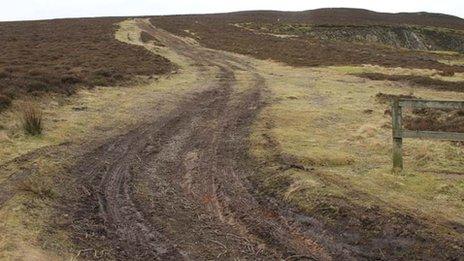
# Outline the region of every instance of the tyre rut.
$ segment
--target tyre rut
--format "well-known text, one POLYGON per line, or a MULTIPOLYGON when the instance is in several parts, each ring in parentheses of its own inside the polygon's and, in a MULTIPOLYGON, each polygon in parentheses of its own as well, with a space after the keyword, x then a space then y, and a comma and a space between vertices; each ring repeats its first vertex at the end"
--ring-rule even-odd
MULTIPOLYGON (((190 45, 180 39, 147 24, 139 20, 139 26, 156 37, 164 44, 178 53, 203 65, 219 68, 215 79, 207 79, 206 90, 196 95, 193 99, 181 102, 175 110, 153 122, 144 125, 110 141, 96 150, 84 156, 77 165, 75 174, 82 185, 84 197, 75 205, 73 214, 74 220, 75 240, 84 246, 98 242, 105 249, 112 249, 109 253, 102 252, 102 256, 107 258, 145 260, 211 259, 228 258, 251 259, 280 259, 285 258, 330 259, 330 254, 315 241, 300 231, 281 215, 271 210, 256 196, 248 179, 254 170, 247 156, 249 128, 262 104, 262 92, 265 85, 264 79, 246 62, 230 55, 190 45), (233 92, 236 82, 234 72, 237 68, 249 72, 253 79, 247 91, 238 94, 233 92)), ((89 255, 84 258, 96 258, 89 255)))

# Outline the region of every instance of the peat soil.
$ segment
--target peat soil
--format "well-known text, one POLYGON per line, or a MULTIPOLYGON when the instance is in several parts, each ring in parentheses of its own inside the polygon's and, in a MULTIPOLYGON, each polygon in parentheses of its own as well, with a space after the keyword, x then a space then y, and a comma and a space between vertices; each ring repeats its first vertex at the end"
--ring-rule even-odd
POLYGON ((250 180, 261 172, 259 163, 254 162, 248 155, 250 126, 262 107, 266 105, 266 81, 246 58, 204 48, 189 43, 163 30, 154 27, 142 20, 138 20, 138 25, 163 45, 192 61, 198 72, 204 72, 206 90, 196 93, 194 98, 180 102, 177 108, 164 115, 155 115, 140 126, 111 139, 81 155, 69 173, 57 180, 62 194, 57 205, 57 217, 66 217, 66 229, 79 248, 78 257, 87 260, 96 259, 137 260, 177 260, 188 259, 199 260, 224 259, 267 260, 353 260, 366 259, 391 260, 433 257, 439 259, 459 259, 464 244, 441 238, 432 239, 414 231, 425 231, 429 228, 421 221, 410 217, 396 221, 381 210, 369 212, 362 208, 350 208, 347 215, 340 216, 336 224, 328 225, 289 206, 264 193, 250 180), (375 233, 375 238, 359 238, 359 230, 375 233), (238 72, 250 75, 246 83, 237 81, 236 76, 238 72), (238 90, 238 84, 247 84, 247 88, 238 90), (355 224, 351 221, 360 219, 368 221, 355 224), (216 77, 206 77, 216 71, 216 77), (351 215, 362 216, 352 220, 351 215))

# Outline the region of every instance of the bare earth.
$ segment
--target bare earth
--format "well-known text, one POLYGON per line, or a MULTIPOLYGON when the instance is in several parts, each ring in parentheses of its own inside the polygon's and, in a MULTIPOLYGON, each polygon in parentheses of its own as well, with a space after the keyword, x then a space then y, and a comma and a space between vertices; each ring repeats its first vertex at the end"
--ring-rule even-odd
POLYGON ((179 104, 178 108, 158 121, 141 127, 113 140, 85 156, 76 169, 84 185, 83 189, 89 192, 74 215, 81 225, 80 229, 102 237, 109 237, 108 244, 118 259, 205 259, 224 258, 261 259, 291 257, 304 258, 329 258, 328 251, 298 229, 298 225, 277 213, 253 193, 253 188, 247 179, 254 171, 247 157, 247 138, 250 125, 262 104, 261 94, 264 89, 264 79, 254 69, 236 57, 230 57, 220 52, 196 48, 167 33, 140 22, 143 28, 156 36, 160 41, 180 54, 196 61, 198 67, 215 67, 219 69, 216 78, 204 83, 208 88, 189 101, 179 104), (247 70, 252 76, 251 86, 245 92, 234 95, 235 75, 236 70, 247 70), (154 196, 144 200, 138 184, 145 184, 143 193, 154 196))
MULTIPOLYGON (((405 232, 394 226, 384 234, 383 241, 366 243, 354 236, 351 241, 345 238, 351 236, 340 229, 333 229, 312 217, 282 204, 279 199, 264 194, 252 180, 260 170, 257 162, 249 157, 251 128, 258 115, 269 101, 265 99, 268 89, 263 69, 251 62, 247 57, 204 48, 185 38, 180 38, 153 26, 145 19, 136 19, 137 26, 154 37, 157 43, 169 49, 190 64, 199 74, 201 88, 194 88, 193 98, 180 99, 174 109, 159 114, 154 113, 126 133, 109 139, 99 145, 88 146, 74 155, 78 160, 72 163, 65 178, 69 179, 61 190, 71 190, 59 199, 54 210, 63 221, 62 226, 78 249, 75 258, 114 260, 324 260, 397 259, 412 257, 419 253, 413 249, 402 256, 401 247, 412 245, 429 246, 442 258, 447 251, 446 242, 423 243, 429 239, 413 235, 403 235, 408 231, 422 230, 422 226, 414 220, 390 220, 390 216, 382 216, 373 210, 369 220, 378 219, 387 224, 405 223, 405 232), (389 251, 384 253, 380 247, 389 251)), ((0 206, 12 197, 14 184, 29 175, 25 170, 0 183, 0 206)), ((49 148, 45 148, 0 166, 0 170, 38 156, 49 148)), ((63 144, 50 149, 60 157, 71 151, 72 145, 63 144)), ((346 215, 339 227, 350 226, 351 217, 346 215)), ((317 103, 325 102, 322 97, 315 97, 317 103)), ((273 149, 272 139, 267 146, 273 149)), ((418 258, 426 256, 425 251, 418 258)), ((458 257, 452 252, 451 258, 458 257)))

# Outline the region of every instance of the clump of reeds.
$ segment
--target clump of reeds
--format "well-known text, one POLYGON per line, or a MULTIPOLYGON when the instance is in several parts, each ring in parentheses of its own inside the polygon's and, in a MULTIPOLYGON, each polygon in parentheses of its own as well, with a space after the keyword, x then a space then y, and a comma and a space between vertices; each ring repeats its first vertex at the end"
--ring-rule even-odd
POLYGON ((30 135, 35 136, 41 135, 43 131, 43 114, 41 109, 37 103, 31 102, 25 102, 20 109, 21 115, 21 119, 22 127, 26 134, 30 135))

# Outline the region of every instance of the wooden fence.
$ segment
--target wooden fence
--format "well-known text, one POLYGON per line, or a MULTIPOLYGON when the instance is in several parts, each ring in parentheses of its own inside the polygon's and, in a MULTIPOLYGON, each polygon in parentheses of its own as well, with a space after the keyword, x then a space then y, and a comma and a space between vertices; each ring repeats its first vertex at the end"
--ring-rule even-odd
POLYGON ((464 141, 464 133, 443 132, 431 131, 419 131, 403 130, 402 110, 406 107, 413 108, 425 108, 448 109, 458 109, 464 110, 464 101, 442 101, 426 100, 404 99, 399 99, 397 98, 392 101, 392 115, 393 149, 393 170, 400 173, 403 169, 403 153, 402 146, 404 138, 418 138, 433 139, 453 141, 464 141))

